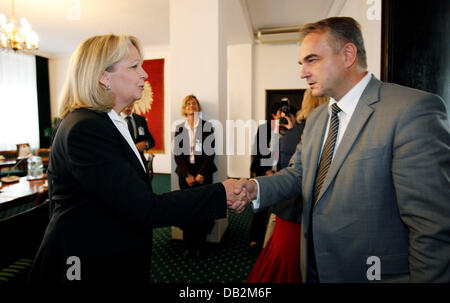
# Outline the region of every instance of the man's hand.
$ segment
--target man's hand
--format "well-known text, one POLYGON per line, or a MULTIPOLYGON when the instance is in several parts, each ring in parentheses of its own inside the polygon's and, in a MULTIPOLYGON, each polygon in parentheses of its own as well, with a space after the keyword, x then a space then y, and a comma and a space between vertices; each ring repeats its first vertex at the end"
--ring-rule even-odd
POLYGON ((186 178, 186 181, 189 186, 192 187, 196 181, 195 180, 194 176, 193 176, 189 174, 186 178))
POLYGON ((139 152, 144 152, 142 151, 146 150, 146 143, 145 141, 141 141, 141 142, 136 143, 136 148, 137 148, 139 152))
POLYGON ((245 199, 248 203, 249 202, 256 199, 258 195, 258 188, 256 183, 254 180, 250 180, 243 178, 236 182, 236 183, 234 187, 234 194, 237 195, 245 195, 245 199))
POLYGON ((229 179, 221 183, 224 185, 226 191, 227 199, 227 205, 229 210, 236 213, 241 213, 245 208, 249 201, 248 202, 246 198, 246 194, 245 189, 242 193, 238 194, 234 193, 235 189, 235 185, 238 181, 233 179, 229 179))
POLYGON ((202 175, 198 174, 195 178, 195 181, 200 184, 203 184, 204 180, 204 177, 202 175))

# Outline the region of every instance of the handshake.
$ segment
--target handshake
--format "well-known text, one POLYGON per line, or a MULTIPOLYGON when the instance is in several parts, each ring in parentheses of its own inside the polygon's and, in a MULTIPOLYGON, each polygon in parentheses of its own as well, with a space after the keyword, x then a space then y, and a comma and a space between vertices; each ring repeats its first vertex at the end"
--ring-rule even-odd
POLYGON ((222 183, 225 188, 227 199, 227 205, 229 210, 235 213, 241 213, 245 208, 251 201, 256 199, 258 194, 258 188, 256 182, 252 180, 244 179, 237 180, 233 179, 228 179, 222 183))

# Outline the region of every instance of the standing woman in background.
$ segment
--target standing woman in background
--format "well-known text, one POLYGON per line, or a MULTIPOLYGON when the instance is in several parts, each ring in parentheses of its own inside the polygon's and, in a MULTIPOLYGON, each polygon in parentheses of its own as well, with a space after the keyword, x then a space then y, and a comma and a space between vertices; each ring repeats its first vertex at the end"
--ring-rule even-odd
MULTIPOLYGON (((300 262, 300 242, 301 220, 303 205, 302 197, 295 198, 283 201, 271 207, 271 217, 275 215, 275 224, 272 231, 267 232, 266 237, 270 237, 246 280, 249 283, 301 283, 300 262)), ((310 88, 304 92, 301 110, 297 111, 295 119, 293 114, 286 116, 282 114, 288 121, 286 132, 279 142, 280 155, 277 169, 278 171, 288 166, 291 156, 295 153, 296 147, 299 143, 308 115, 317 107, 328 102, 329 98, 312 96, 310 88)))
MULTIPOLYGON (((199 220, 212 220, 226 216, 226 190, 222 184, 207 185, 201 188, 156 195, 152 191, 146 168, 129 132, 126 121, 118 114, 126 107, 141 98, 147 73, 142 68, 142 52, 137 39, 131 36, 109 34, 90 38, 81 43, 71 58, 66 85, 62 94, 60 113, 61 120, 53 142, 48 172, 49 192, 51 203, 51 218, 30 274, 30 282, 148 282, 150 277, 152 238, 152 228, 193 223, 199 220)), ((224 182, 228 189, 230 183, 224 182)))
MULTIPOLYGON (((186 117, 186 121, 176 127, 175 140, 175 161, 177 165, 176 172, 179 178, 179 185, 180 189, 184 189, 193 188, 212 183, 213 174, 217 169, 214 163, 214 131, 210 123, 201 119, 201 106, 195 95, 191 94, 183 98, 181 111, 182 115, 186 117)), ((205 252, 206 236, 212 229, 214 225, 214 220, 200 220, 193 224, 178 225, 183 231, 183 237, 185 248, 184 257, 201 257, 205 252)))

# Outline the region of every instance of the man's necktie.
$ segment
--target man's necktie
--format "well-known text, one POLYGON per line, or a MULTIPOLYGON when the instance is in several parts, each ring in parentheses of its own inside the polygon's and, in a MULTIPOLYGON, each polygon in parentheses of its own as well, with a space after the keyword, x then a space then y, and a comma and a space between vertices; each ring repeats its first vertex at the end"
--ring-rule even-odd
POLYGON ((133 140, 135 140, 135 134, 131 119, 131 116, 127 116, 126 119, 129 131, 133 140))
POLYGON ((328 171, 331 164, 336 142, 338 132, 339 124, 338 114, 341 110, 335 102, 331 108, 332 112, 331 114, 330 125, 328 135, 324 146, 322 152, 318 169, 315 180, 313 200, 313 206, 316 203, 322 186, 328 171))

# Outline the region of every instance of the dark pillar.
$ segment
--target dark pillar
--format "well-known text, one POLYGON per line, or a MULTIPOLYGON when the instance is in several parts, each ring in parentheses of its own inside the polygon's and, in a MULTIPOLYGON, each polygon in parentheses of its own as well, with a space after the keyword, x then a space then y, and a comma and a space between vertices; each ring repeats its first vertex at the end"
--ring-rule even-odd
POLYGON ((393 0, 383 0, 382 5, 382 62, 381 77, 383 81, 396 83, 434 93, 440 95, 445 101, 450 114, 450 0, 434 0, 430 1, 416 0, 403 1, 393 0))
POLYGON ((42 148, 46 148, 50 146, 50 137, 45 137, 44 132, 45 128, 51 127, 50 100, 49 83, 48 63, 48 59, 40 56, 36 56, 36 70, 37 92, 38 106, 39 124, 40 146, 42 148))

